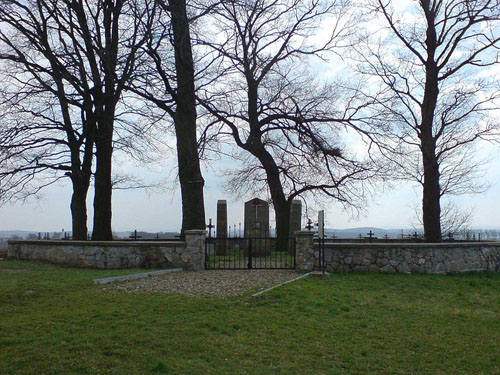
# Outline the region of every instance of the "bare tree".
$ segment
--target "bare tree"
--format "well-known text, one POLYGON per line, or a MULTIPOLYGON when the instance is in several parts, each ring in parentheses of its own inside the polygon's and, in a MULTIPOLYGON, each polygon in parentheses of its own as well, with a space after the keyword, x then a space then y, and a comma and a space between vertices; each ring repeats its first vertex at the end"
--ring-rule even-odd
POLYGON ((210 38, 204 40, 205 45, 217 54, 218 78, 214 85, 207 87, 199 99, 203 106, 215 119, 213 124, 224 124, 224 130, 218 132, 220 136, 229 136, 240 150, 245 167, 234 175, 231 184, 238 191, 268 191, 275 209, 278 244, 284 244, 289 234, 289 220, 291 200, 309 193, 314 196, 325 196, 336 199, 346 205, 353 205, 363 200, 367 180, 374 172, 368 164, 357 161, 340 143, 340 134, 361 112, 364 106, 345 93, 341 87, 320 83, 308 72, 307 59, 311 56, 319 56, 343 43, 350 30, 351 20, 346 15, 346 3, 342 1, 255 0, 251 1, 226 1, 216 9, 210 38), (317 36, 322 19, 330 25, 322 38, 317 36))
MULTIPOLYGON (((57 98, 57 108, 52 105, 47 109, 48 115, 43 110, 33 110, 27 106, 20 110, 37 119, 41 126, 28 128, 27 133, 35 137, 36 149, 53 164, 41 167, 37 157, 29 161, 39 170, 68 170, 75 189, 80 189, 77 201, 72 201, 72 209, 78 205, 83 212, 91 171, 92 157, 94 146, 96 159, 93 240, 112 240, 111 222, 112 166, 113 139, 118 105, 125 85, 132 77, 139 56, 138 52, 150 28, 151 6, 147 0, 97 0, 89 2, 81 0, 39 0, 31 2, 12 0, 3 0, 0 7, 1 41, 6 48, 0 57, 11 62, 15 68, 9 77, 23 87, 20 96, 28 95, 32 104, 40 98, 39 93, 57 98), (64 154, 58 149, 66 146, 70 155, 63 164, 56 156, 64 154), (51 123, 49 133, 43 133, 44 123, 51 123), (50 138, 51 133, 61 131, 57 136, 50 138), (74 184, 80 178, 85 181, 74 184), (84 161, 79 160, 83 152, 84 161)), ((34 149, 29 142, 23 145, 29 150, 20 157, 25 158, 34 149)), ((77 237, 83 236, 83 224, 78 226, 77 237)), ((86 216, 78 215, 79 219, 86 222, 86 216)), ((24 104, 13 96, 17 103, 24 104)))
POLYGON ((500 2, 496 0, 420 0, 407 5, 396 4, 404 9, 401 14, 394 11, 395 1, 370 0, 362 3, 370 18, 369 31, 363 36, 364 46, 357 49, 361 62, 360 71, 369 77, 369 84, 363 90, 377 105, 372 108, 373 121, 370 128, 375 131, 378 142, 402 173, 402 177, 416 181, 422 185, 423 191, 422 213, 425 236, 427 242, 440 242, 442 233, 440 198, 446 194, 459 194, 483 191, 484 186, 478 186, 476 177, 480 171, 480 163, 474 157, 474 144, 479 140, 491 137, 497 130, 496 122, 492 120, 493 111, 498 109, 499 90, 498 85, 479 73, 499 62, 500 32, 500 2), (377 13, 386 26, 374 33, 374 17, 377 13))
POLYGON ((68 177, 72 180, 73 191, 71 205, 73 237, 80 240, 87 238, 87 223, 86 198, 90 182, 96 124, 96 119, 92 111, 90 93, 78 93, 72 83, 64 77, 71 76, 70 67, 67 60, 60 54, 62 46, 58 43, 54 46, 50 42, 59 37, 57 28, 52 27, 51 6, 43 1, 38 5, 10 1, 1 3, 0 12, 0 35, 3 85, 1 89, 2 105, 2 127, 0 131, 0 171, 2 199, 23 199, 28 195, 33 194, 64 177, 68 177))
POLYGON ((198 149, 197 129, 196 90, 196 80, 202 72, 195 72, 195 60, 193 56, 191 36, 191 29, 197 20, 211 10, 215 3, 206 6, 201 2, 192 1, 188 4, 185 0, 157 0, 157 14, 151 34, 143 48, 149 59, 148 64, 143 64, 136 80, 129 85, 129 90, 137 94, 153 104, 167 115, 173 122, 177 146, 178 175, 181 189, 182 205, 182 223, 181 236, 185 230, 196 229, 205 229, 205 214, 203 190, 204 182, 200 166, 200 157, 198 149))

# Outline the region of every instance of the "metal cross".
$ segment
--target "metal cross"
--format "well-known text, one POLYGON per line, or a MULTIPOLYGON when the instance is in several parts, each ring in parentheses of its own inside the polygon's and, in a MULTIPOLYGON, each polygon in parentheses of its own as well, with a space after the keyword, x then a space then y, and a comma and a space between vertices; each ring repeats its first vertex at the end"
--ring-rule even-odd
POLYGON ((211 238, 212 230, 215 226, 212 224, 212 220, 210 217, 209 221, 209 225, 208 223, 207 227, 209 230, 209 238, 211 238))
POLYGON ((370 233, 367 233, 369 237, 369 241, 372 242, 372 241, 374 234, 371 229, 369 232, 370 233))
POLYGON ((135 232, 128 237, 134 240, 137 240, 138 238, 142 238, 142 236, 138 236, 137 234, 137 230, 135 230, 133 231, 135 232))
POLYGON ((307 226, 306 224, 305 228, 310 231, 313 229, 314 225, 311 219, 309 218, 307 222, 307 226))

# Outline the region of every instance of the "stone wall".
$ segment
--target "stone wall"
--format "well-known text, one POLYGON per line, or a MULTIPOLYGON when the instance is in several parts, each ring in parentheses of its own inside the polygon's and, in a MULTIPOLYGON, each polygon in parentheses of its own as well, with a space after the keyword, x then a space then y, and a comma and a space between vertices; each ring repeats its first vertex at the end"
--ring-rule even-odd
POLYGON ((106 241, 102 242, 96 241, 31 241, 25 240, 17 241, 9 241, 8 250, 8 255, 10 259, 43 261, 77 267, 109 269, 130 268, 182 268, 195 270, 204 268, 205 254, 204 249, 205 231, 192 230, 186 232, 186 241, 178 241, 145 242, 137 241, 106 241))
MULTIPOLYGON (((333 272, 372 271, 379 272, 408 272, 431 273, 437 274, 473 271, 499 271, 500 263, 500 243, 479 243, 451 243, 429 244, 407 244, 403 243, 395 244, 346 244, 338 243, 325 245, 325 253, 326 271, 333 272)), ((318 265, 319 246, 315 243, 314 248, 315 265, 318 265)))

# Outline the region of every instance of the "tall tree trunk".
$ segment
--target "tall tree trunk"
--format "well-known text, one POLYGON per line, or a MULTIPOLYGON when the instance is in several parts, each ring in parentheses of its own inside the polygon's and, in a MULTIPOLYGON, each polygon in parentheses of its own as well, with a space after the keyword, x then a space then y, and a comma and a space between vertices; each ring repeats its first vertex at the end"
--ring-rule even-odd
POLYGON ((266 173, 267 181, 276 216, 276 226, 277 248, 279 250, 288 249, 288 240, 290 224, 290 219, 291 201, 286 198, 281 182, 279 174, 279 170, 273 158, 264 147, 261 143, 259 139, 249 137, 249 141, 244 147, 259 160, 266 173))
POLYGON ((420 136, 423 168, 423 185, 422 218, 426 242, 441 242, 440 199, 440 179, 439 166, 436 154, 436 143, 432 133, 432 127, 434 115, 434 109, 436 104, 438 92, 437 81, 433 88, 431 84, 426 85, 426 94, 424 98, 424 103, 422 111, 422 119, 421 132, 420 136))
POLYGON ((71 201, 72 227, 72 234, 73 240, 86 240, 88 231, 87 224, 87 212, 86 201, 89 185, 89 181, 85 182, 77 178, 73 180, 73 192, 71 201))
POLYGON ((181 232, 183 236, 185 230, 196 229, 205 229, 205 219, 204 198, 203 194, 204 182, 201 171, 198 150, 196 129, 196 118, 197 120, 195 97, 194 68, 190 35, 185 0, 169 0, 172 22, 173 37, 175 50, 175 61, 177 81, 176 112, 174 118, 174 123, 176 131, 178 166, 182 200, 182 227, 181 232))
POLYGON ((290 209, 291 205, 289 201, 287 200, 282 187, 278 168, 271 156, 265 150, 261 150, 266 152, 260 152, 258 157, 266 172, 267 180, 275 212, 276 224, 277 250, 287 249, 290 224, 290 209))
POLYGON ((291 202, 288 201, 284 193, 279 173, 279 169, 271 154, 267 151, 262 143, 262 136, 259 125, 258 110, 258 83, 254 80, 251 72, 247 71, 246 74, 248 89, 248 113, 250 129, 250 134, 246 142, 242 147, 248 151, 259 160, 266 173, 267 181, 274 207, 276 218, 276 226, 277 250, 287 249, 290 224, 290 214, 291 202))
POLYGON ((99 84, 94 87, 95 105, 97 109, 96 154, 96 162, 94 208, 94 219, 92 240, 109 241, 113 240, 112 227, 112 162, 114 126, 116 105, 120 97, 121 87, 118 83, 116 67, 118 62, 118 46, 120 38, 119 29, 119 19, 124 2, 123 0, 110 1, 105 0, 103 10, 104 49, 102 59, 104 74, 103 85, 99 84))
POLYGON ((424 174, 423 179, 423 196, 422 207, 423 215, 422 219, 423 223, 426 242, 441 242, 440 202, 440 177, 439 166, 436 154, 436 143, 432 133, 432 127, 435 107, 438 93, 437 82, 434 88, 429 88, 429 92, 424 96, 424 103, 422 111, 422 121, 420 138, 421 140, 421 146, 423 169, 424 174))
POLYGON ((441 242, 441 223, 440 218, 441 214, 440 203, 440 190, 438 165, 435 158, 434 159, 427 157, 427 160, 424 156, 424 172, 423 195, 423 201, 422 205, 423 213, 423 223, 426 242, 441 242))
POLYGON ((424 175, 423 186, 423 200, 422 204, 423 214, 423 223, 426 242, 441 242, 440 201, 440 179, 439 166, 436 154, 436 140, 433 131, 434 119, 439 93, 439 83, 438 78, 439 70, 435 61, 435 55, 437 47, 437 41, 435 25, 435 15, 429 1, 424 1, 424 8, 428 26, 427 30, 426 47, 427 51, 426 72, 426 77, 423 100, 421 108, 421 119, 420 134, 422 158, 424 175))
POLYGON ((112 125, 103 126, 101 123, 98 131, 96 143, 96 161, 95 184, 94 209, 94 216, 92 236, 92 240, 107 241, 113 240, 111 221, 112 223, 112 184, 111 180, 112 160, 112 142, 113 130, 112 125))
POLYGON ((290 247, 289 249, 290 242, 289 238, 290 224, 290 218, 291 202, 288 200, 283 200, 279 198, 273 201, 274 209, 275 209, 276 221, 277 250, 280 251, 286 250, 290 253, 290 247))

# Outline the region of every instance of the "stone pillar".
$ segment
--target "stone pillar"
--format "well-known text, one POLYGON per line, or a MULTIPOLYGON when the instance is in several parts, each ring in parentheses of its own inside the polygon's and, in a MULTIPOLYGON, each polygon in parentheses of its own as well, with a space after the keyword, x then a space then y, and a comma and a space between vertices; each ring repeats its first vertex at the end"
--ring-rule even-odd
POLYGON ((205 261, 205 240, 206 234, 205 230, 185 230, 185 239, 186 247, 181 255, 181 259, 183 263, 183 268, 189 270, 203 270, 205 261))
POLYGON ((228 233, 227 210, 227 201, 225 200, 218 200, 217 202, 216 235, 217 238, 227 238, 228 233))
POLYGON ((295 233, 296 241, 296 270, 308 272, 313 271, 316 261, 316 255, 313 242, 314 232, 312 231, 298 231, 295 233))
POLYGON ((215 250, 217 255, 226 255, 227 249, 227 241, 224 239, 227 239, 228 235, 227 207, 227 200, 218 200, 217 203, 216 233, 217 242, 215 244, 216 249, 215 250))
POLYGON ((291 204, 290 219, 290 233, 289 237, 294 237, 296 232, 301 230, 302 228, 301 224, 302 212, 302 201, 300 200, 293 200, 291 204))

